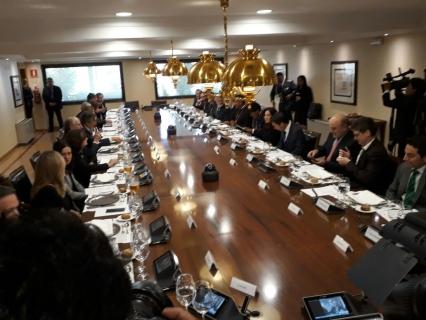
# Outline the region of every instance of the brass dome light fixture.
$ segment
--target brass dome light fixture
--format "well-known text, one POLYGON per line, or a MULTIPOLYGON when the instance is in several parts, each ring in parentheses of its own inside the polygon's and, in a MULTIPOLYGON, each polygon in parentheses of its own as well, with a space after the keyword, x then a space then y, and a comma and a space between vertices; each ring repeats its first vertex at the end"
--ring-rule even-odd
POLYGON ((151 50, 150 53, 150 60, 147 66, 144 70, 144 76, 148 78, 154 80, 158 74, 161 74, 161 72, 158 68, 154 61, 152 59, 151 54, 151 50))
POLYGON ((214 59, 215 55, 210 53, 207 51, 203 51, 202 55, 200 55, 200 59, 197 63, 193 65, 188 74, 188 84, 208 84, 221 82, 222 77, 225 69, 224 65, 214 59))
POLYGON ((260 50, 253 47, 253 45, 246 45, 245 49, 239 49, 239 57, 231 63, 229 65, 226 69, 222 79, 225 84, 230 88, 238 88, 245 97, 245 102, 250 106, 253 101, 255 101, 256 91, 256 87, 261 86, 273 85, 276 81, 275 73, 271 64, 264 59, 258 57, 260 50))
POLYGON ((177 83, 179 78, 188 74, 188 71, 186 67, 177 57, 173 55, 173 41, 171 41, 171 58, 169 58, 167 63, 164 68, 161 75, 171 77, 175 88, 177 87, 177 83))

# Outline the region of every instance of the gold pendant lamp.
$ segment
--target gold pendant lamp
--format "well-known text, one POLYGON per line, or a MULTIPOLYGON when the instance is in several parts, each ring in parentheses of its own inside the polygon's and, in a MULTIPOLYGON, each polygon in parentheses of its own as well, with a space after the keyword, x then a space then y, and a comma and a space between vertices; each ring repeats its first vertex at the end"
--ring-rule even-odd
POLYGON ((215 55, 210 53, 208 51, 204 51, 200 56, 200 60, 195 64, 193 65, 188 74, 188 84, 209 84, 221 82, 222 77, 225 69, 224 65, 214 59, 215 55))
POLYGON ((177 82, 180 77, 188 74, 188 71, 186 67, 177 57, 173 55, 173 41, 171 41, 171 46, 172 50, 171 58, 169 58, 167 63, 162 72, 162 75, 171 77, 175 88, 177 87, 177 82))
POLYGON ((154 79, 155 79, 158 74, 161 74, 161 72, 158 68, 154 61, 152 59, 151 54, 151 50, 150 53, 150 60, 147 66, 144 70, 144 75, 148 78, 153 80, 154 79))
POLYGON ((239 49, 239 57, 231 63, 229 65, 225 71, 223 78, 223 82, 230 88, 238 88, 245 97, 246 103, 250 106, 255 99, 256 92, 256 87, 261 86, 273 85, 276 81, 276 77, 272 65, 264 59, 258 57, 260 50, 253 47, 253 45, 248 45, 243 49, 239 49))

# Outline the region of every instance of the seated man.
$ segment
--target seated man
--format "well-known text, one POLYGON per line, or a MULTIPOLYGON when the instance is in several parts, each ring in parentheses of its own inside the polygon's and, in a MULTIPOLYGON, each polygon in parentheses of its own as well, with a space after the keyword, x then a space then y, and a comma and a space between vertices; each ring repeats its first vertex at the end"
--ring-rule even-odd
POLYGON ((352 156, 349 150, 340 150, 340 155, 336 160, 345 170, 345 174, 349 176, 351 180, 351 184, 356 188, 364 188, 379 194, 384 194, 389 183, 390 164, 390 160, 386 150, 381 142, 376 137, 377 127, 373 119, 366 117, 360 117, 353 122, 351 126, 355 139, 361 147, 361 149, 357 157, 352 156))
POLYGON ((8 221, 17 219, 19 216, 19 201, 15 192, 11 184, 7 178, 0 176, 0 224, 7 220, 8 221))
POLYGON ((313 150, 308 153, 308 158, 310 158, 313 163, 325 167, 326 170, 337 173, 343 173, 344 169, 338 164, 336 160, 339 155, 339 150, 349 150, 353 158, 356 158, 360 149, 359 144, 354 139, 353 133, 349 128, 349 122, 345 115, 341 114, 336 114, 329 119, 329 129, 330 133, 324 145, 317 149, 313 150))
MULTIPOLYGON (((121 320, 132 319, 132 296, 130 279, 120 260, 114 254, 107 237, 96 227, 84 224, 78 217, 56 209, 46 211, 34 211, 24 216, 15 223, 0 225, 0 318, 5 319, 59 319, 63 320, 86 319, 121 320)), ((176 308, 169 308, 163 310, 163 316, 169 319, 186 320, 194 320, 191 315, 176 308)))
POLYGON ((80 111, 76 116, 77 118, 81 119, 81 115, 85 112, 94 112, 93 106, 88 102, 84 102, 81 104, 80 111))
POLYGON ((281 149, 294 155, 301 156, 303 152, 304 148, 305 136, 302 129, 300 125, 291 121, 291 114, 287 113, 276 112, 272 118, 272 125, 274 129, 281 132, 281 136, 277 147, 281 149))
POLYGON ((399 166, 392 183, 389 187, 386 193, 386 197, 391 200, 403 201, 404 207, 409 208, 414 208, 423 210, 426 209, 426 191, 425 187, 426 177, 426 138, 421 136, 417 136, 408 140, 405 149, 404 163, 399 166))

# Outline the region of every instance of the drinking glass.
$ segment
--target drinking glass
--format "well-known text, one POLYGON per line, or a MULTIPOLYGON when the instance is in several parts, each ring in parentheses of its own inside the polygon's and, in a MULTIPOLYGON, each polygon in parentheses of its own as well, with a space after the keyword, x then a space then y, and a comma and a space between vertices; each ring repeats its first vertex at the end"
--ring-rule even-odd
POLYGON ((136 276, 138 280, 145 280, 147 279, 147 275, 145 266, 145 262, 149 255, 150 254, 149 243, 148 241, 145 241, 141 233, 139 232, 133 232, 132 249, 135 255, 135 259, 138 263, 138 266, 136 268, 136 276))
POLYGON ((350 181, 348 177, 342 177, 344 176, 340 177, 340 182, 338 182, 337 186, 338 190, 341 195, 341 200, 345 206, 347 206, 348 200, 348 198, 347 193, 350 192, 350 181))
POLYGON ((124 168, 123 168, 125 173, 128 175, 130 175, 132 172, 133 167, 131 162, 130 160, 126 160, 124 163, 124 168))
POLYGON ((131 193, 135 195, 139 195, 140 190, 140 186, 139 177, 137 176, 132 176, 130 180, 130 185, 129 185, 131 193))
POLYGON ((178 276, 176 283, 176 295, 178 302, 182 305, 187 309, 188 309, 188 307, 192 302, 194 298, 195 294, 195 284, 193 278, 191 274, 185 274, 185 273, 178 276))
POLYGON ((201 314, 202 318, 205 319, 205 315, 210 309, 214 304, 214 301, 210 283, 206 281, 202 280, 195 282, 195 295, 193 301, 193 306, 195 310, 196 311, 201 314))
POLYGON ((140 214, 143 208, 143 203, 141 197, 138 195, 140 194, 131 194, 133 195, 129 196, 128 201, 129 208, 133 216, 138 217, 140 214))

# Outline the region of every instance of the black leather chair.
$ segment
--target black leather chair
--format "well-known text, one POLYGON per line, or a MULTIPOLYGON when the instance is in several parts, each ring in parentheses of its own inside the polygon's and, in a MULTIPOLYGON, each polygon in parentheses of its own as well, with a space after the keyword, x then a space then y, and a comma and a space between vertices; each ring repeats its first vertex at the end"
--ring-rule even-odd
POLYGON ((25 171, 24 167, 20 166, 12 172, 9 176, 9 178, 15 189, 19 200, 25 203, 30 203, 31 198, 30 196, 32 185, 32 184, 28 176, 25 171))
POLYGON ((304 130, 305 140, 304 146, 304 150, 302 154, 303 158, 306 159, 308 152, 317 148, 321 135, 321 133, 316 132, 312 131, 304 130))
POLYGON ((32 156, 31 155, 30 162, 32 166, 34 170, 35 169, 37 162, 41 154, 40 151, 35 152, 32 156))
POLYGON ((139 101, 126 101, 124 107, 127 108, 128 108, 133 112, 139 109, 140 108, 139 103, 139 101))

